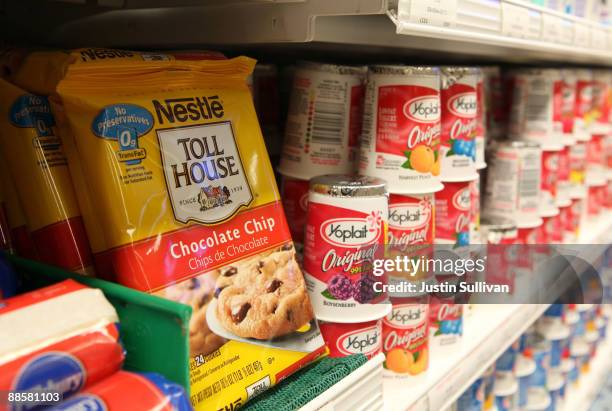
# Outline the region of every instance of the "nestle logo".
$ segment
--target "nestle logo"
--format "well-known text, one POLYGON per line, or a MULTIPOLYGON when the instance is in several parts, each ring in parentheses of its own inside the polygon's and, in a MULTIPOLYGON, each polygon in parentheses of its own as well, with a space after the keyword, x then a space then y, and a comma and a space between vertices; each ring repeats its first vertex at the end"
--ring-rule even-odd
POLYGON ((454 96, 449 100, 448 105, 448 110, 455 115, 459 117, 470 118, 475 117, 477 110, 477 96, 475 92, 468 92, 466 93, 461 93, 454 96))
POLYGON ((133 57, 134 55, 132 52, 123 50, 107 49, 85 49, 80 52, 82 62, 83 61, 91 61, 105 59, 120 58, 133 57))
POLYGON ((430 123, 439 121, 440 117, 440 101, 438 95, 434 96, 422 96, 410 100, 404 104, 403 111, 405 116, 417 122, 421 122, 430 123))
POLYGON ((159 124, 164 124, 164 120, 171 123, 180 122, 204 120, 215 118, 222 118, 224 114, 224 109, 222 104, 219 100, 219 96, 214 95, 206 97, 195 97, 168 99, 163 100, 163 103, 157 100, 152 101, 156 112, 159 124))

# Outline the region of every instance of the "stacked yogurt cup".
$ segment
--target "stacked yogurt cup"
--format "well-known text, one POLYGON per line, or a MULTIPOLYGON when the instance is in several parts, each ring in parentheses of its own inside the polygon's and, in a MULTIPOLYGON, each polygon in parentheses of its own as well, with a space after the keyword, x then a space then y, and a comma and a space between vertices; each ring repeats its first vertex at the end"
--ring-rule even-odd
POLYGON ((281 175, 281 195, 290 230, 297 249, 301 250, 303 244, 309 181, 313 177, 326 174, 351 174, 355 172, 359 135, 361 131, 362 120, 364 85, 367 67, 344 66, 311 62, 300 62, 296 68, 294 74, 281 158, 278 170, 281 175))
MULTIPOLYGON (((417 259, 420 255, 430 256, 434 237, 435 193, 442 189, 439 177, 441 164, 439 155, 440 131, 440 70, 434 67, 387 65, 369 66, 365 101, 359 174, 384 178, 388 182, 389 198, 389 226, 387 250, 387 257, 406 256, 417 259)), ((427 369, 429 361, 429 303, 427 294, 397 292, 390 295, 393 308, 383 321, 383 350, 386 356, 384 376, 388 378, 404 378, 419 374, 427 369)), ((398 285, 407 282, 430 281, 429 273, 422 272, 410 277, 407 273, 389 272, 389 284, 398 285)))

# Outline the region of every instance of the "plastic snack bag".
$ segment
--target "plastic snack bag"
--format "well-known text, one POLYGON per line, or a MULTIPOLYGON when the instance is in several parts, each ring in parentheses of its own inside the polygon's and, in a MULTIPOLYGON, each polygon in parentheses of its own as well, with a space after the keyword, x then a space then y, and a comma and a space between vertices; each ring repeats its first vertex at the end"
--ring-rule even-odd
POLYGON ((47 97, 28 93, 0 78, 0 111, 5 114, 0 117, 0 146, 25 216, 38 257, 43 262, 81 273, 92 273, 92 261, 90 248, 61 143, 47 97))
POLYGON ((255 61, 244 57, 221 60, 202 59, 202 54, 196 53, 193 60, 129 61, 124 64, 71 64, 58 87, 59 96, 83 170, 83 176, 90 189, 91 202, 95 205, 107 248, 94 254, 99 271, 111 272, 121 284, 190 305, 194 311, 190 324, 191 374, 191 402, 197 410, 237 407, 323 353, 326 349, 315 321, 302 273, 295 259, 295 253, 246 81, 255 61))
POLYGON ((102 410, 109 411, 134 410, 183 411, 193 410, 182 386, 170 382, 160 375, 153 373, 132 373, 124 371, 119 371, 110 377, 89 388, 80 394, 51 408, 54 411, 102 410))
POLYGON ((100 291, 81 285, 71 279, 48 287, 4 300, 0 306, 0 391, 28 392, 41 391, 59 392, 66 398, 114 373, 121 368, 124 358, 124 351, 119 341, 116 312, 100 291))

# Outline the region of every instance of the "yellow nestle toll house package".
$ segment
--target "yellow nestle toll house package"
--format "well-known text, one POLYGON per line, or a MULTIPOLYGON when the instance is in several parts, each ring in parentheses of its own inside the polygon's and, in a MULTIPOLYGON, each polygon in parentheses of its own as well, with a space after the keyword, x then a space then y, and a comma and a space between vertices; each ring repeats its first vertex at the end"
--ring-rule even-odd
POLYGON ((295 259, 295 253, 246 81, 254 65, 254 60, 241 57, 228 60, 205 60, 173 63, 171 70, 153 63, 134 70, 132 66, 95 69, 93 65, 70 65, 58 91, 83 169, 108 247, 95 255, 98 270, 112 270, 121 284, 193 306, 193 314, 190 325, 191 400, 197 410, 235 409, 252 397, 324 353, 325 347, 316 324, 301 271, 295 259))
MULTIPOLYGON (((83 167, 77 154, 74 140, 66 121, 63 106, 54 95, 58 84, 65 76, 69 66, 77 65, 82 73, 90 66, 98 73, 113 76, 112 69, 119 66, 124 74, 129 69, 141 71, 144 63, 146 70, 153 70, 171 66, 178 60, 188 64, 193 60, 226 58, 221 53, 209 51, 187 51, 159 53, 97 48, 84 48, 70 51, 54 50, 39 50, 9 49, 0 54, 0 65, 6 68, 11 82, 24 90, 49 97, 51 108, 56 124, 56 131, 61 137, 81 213, 91 248, 94 253, 105 251, 107 247, 99 217, 99 212, 90 199, 88 184, 84 177, 83 167)), ((114 281, 113 273, 106 270, 96 270, 98 277, 114 281)))
POLYGON ((23 209, 34 246, 40 260, 69 270, 90 273, 92 262, 91 252, 61 143, 47 97, 28 93, 0 78, 0 148, 3 153, 21 205, 23 209))

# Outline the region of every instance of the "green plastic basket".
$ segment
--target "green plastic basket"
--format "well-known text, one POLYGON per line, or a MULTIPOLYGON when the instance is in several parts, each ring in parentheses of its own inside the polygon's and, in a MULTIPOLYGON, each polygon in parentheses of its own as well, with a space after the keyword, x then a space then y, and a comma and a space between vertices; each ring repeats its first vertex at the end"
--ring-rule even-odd
POLYGON ((67 279, 72 279, 88 286, 101 289, 117 311, 120 319, 121 340, 127 352, 125 366, 127 370, 156 372, 182 385, 189 391, 189 341, 189 322, 192 307, 144 293, 102 280, 83 276, 37 262, 9 255, 8 259, 14 266, 17 273, 21 275, 29 290, 38 288, 67 279))

